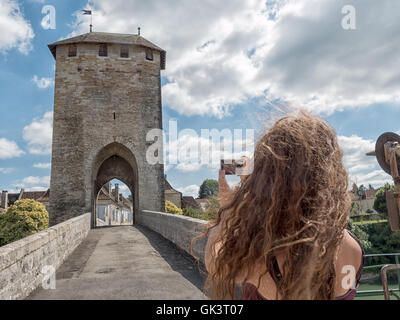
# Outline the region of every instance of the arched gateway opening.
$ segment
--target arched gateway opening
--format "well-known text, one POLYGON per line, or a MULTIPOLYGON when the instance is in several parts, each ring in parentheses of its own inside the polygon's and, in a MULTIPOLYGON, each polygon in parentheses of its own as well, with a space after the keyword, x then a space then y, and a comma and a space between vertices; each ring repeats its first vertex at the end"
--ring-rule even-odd
MULTIPOLYGON (((132 215, 129 223, 131 224, 135 223, 135 214, 138 209, 138 171, 136 159, 132 152, 126 147, 119 143, 115 142, 106 146, 100 151, 96 157, 93 169, 93 183, 94 187, 93 202, 93 208, 92 227, 101 226, 106 224, 111 225, 110 220, 106 220, 103 216, 99 217, 98 204, 98 197, 100 193, 104 193, 105 191, 112 192, 109 182, 114 179, 117 179, 124 183, 130 190, 132 197, 131 201, 132 205, 132 215), (99 220, 98 218, 103 218, 99 220)), ((117 218, 117 220, 114 219, 114 224, 128 224, 126 223, 120 223, 122 218, 117 218)), ((114 200, 121 200, 113 194, 114 200)))
POLYGON ((95 211, 96 215, 96 219, 94 219, 95 227, 109 226, 132 225, 133 223, 133 198, 129 188, 121 181, 117 179, 113 179, 104 185, 100 190, 96 199, 96 206, 95 211))

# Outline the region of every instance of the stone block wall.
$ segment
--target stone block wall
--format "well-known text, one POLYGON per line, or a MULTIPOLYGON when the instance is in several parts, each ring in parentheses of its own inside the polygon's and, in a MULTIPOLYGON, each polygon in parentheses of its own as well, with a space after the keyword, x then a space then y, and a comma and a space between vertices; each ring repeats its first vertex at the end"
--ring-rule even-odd
POLYGON ((145 210, 143 209, 137 217, 137 223, 146 227, 158 233, 175 244, 177 246, 204 263, 204 259, 205 247, 208 239, 204 237, 193 242, 193 246, 191 251, 191 244, 193 239, 204 232, 208 222, 204 220, 197 219, 185 216, 145 210))
POLYGON ((182 194, 179 192, 165 192, 165 201, 169 201, 176 205, 178 208, 182 208, 182 194))
POLYGON ((90 221, 91 217, 90 212, 68 220, 35 234, 1 247, 0 248, 0 300, 8 300, 23 299, 29 295, 32 291, 42 284, 43 277, 42 268, 47 265, 53 266, 56 270, 62 263, 86 237, 90 229, 90 221))
POLYGON ((120 43, 108 43, 108 57, 99 57, 99 43, 77 42, 77 57, 68 57, 69 45, 56 45, 56 60, 54 106, 50 205, 49 209, 51 226, 89 211, 94 212, 95 199, 101 183, 108 183, 102 179, 106 177, 119 179, 129 187, 134 194, 135 211, 141 209, 162 210, 164 203, 163 183, 164 175, 163 163, 152 165, 146 161, 146 152, 151 142, 145 139, 149 130, 162 127, 160 52, 154 49, 154 59, 150 61, 146 59, 146 47, 129 44, 129 58, 120 58, 120 43), (109 163, 107 176, 102 175, 101 164, 115 155, 122 161, 109 163), (115 153, 104 153, 104 158, 99 156, 107 147, 115 145, 115 153), (127 162, 130 166, 130 171, 122 170, 127 162))

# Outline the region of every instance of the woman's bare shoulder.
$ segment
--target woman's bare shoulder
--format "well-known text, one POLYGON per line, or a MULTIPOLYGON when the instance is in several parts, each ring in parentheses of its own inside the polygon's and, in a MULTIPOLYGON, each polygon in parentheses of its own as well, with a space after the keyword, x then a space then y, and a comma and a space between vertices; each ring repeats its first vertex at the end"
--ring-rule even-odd
POLYGON ((349 289, 347 287, 343 288, 343 280, 351 274, 355 277, 359 269, 361 268, 363 252, 361 247, 359 243, 353 238, 347 230, 344 230, 343 239, 339 248, 338 254, 335 267, 336 271, 336 283, 335 290, 336 296, 340 296, 348 292, 349 289), (352 268, 353 272, 349 273, 352 268), (351 269, 348 268, 351 267, 351 269))

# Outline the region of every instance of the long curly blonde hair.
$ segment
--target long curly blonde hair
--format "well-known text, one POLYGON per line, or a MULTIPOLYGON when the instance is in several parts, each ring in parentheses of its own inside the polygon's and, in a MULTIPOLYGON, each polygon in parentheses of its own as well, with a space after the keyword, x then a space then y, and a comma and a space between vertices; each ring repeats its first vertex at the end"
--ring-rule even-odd
POLYGON ((243 272, 248 278, 254 271, 254 266, 261 261, 265 267, 265 275, 272 264, 272 257, 278 253, 283 255, 282 279, 277 286, 277 294, 282 299, 333 299, 336 278, 334 264, 348 219, 350 203, 350 198, 347 191, 348 183, 348 176, 342 161, 342 152, 338 144, 335 131, 326 122, 304 112, 289 115, 277 121, 272 128, 267 131, 257 144, 254 155, 254 172, 247 176, 230 198, 219 210, 216 220, 209 228, 220 224, 220 231, 211 247, 213 266, 208 275, 206 285, 212 298, 217 299, 234 298, 235 281, 243 272), (215 247, 218 242, 221 246, 216 256, 215 247))

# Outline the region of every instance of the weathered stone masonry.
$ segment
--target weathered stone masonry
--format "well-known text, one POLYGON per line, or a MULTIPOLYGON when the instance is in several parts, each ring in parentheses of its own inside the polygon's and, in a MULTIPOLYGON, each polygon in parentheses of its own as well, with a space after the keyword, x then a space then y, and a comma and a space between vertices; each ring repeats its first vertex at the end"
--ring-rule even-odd
POLYGON ((26 297, 35 289, 42 284, 44 273, 42 273, 44 266, 51 266, 57 269, 73 251, 86 237, 90 229, 90 213, 86 213, 40 232, 11 243, 0 248, 0 300, 9 300, 22 299, 26 297))
POLYGON ((96 196, 102 185, 115 177, 129 186, 134 198, 134 214, 138 214, 142 209, 162 211, 164 206, 164 179, 163 164, 151 165, 146 162, 146 133, 153 128, 162 128, 161 91, 160 72, 165 66, 165 51, 139 36, 102 33, 90 33, 48 45, 56 60, 54 110, 50 207, 50 224, 55 224, 86 212, 94 212, 96 196), (129 47, 129 58, 121 58, 121 44, 129 47), (107 56, 99 56, 99 47, 106 44, 107 48, 107 56), (76 46, 76 56, 68 56, 72 45, 76 46), (146 55, 150 51, 154 60, 147 60, 146 55))

